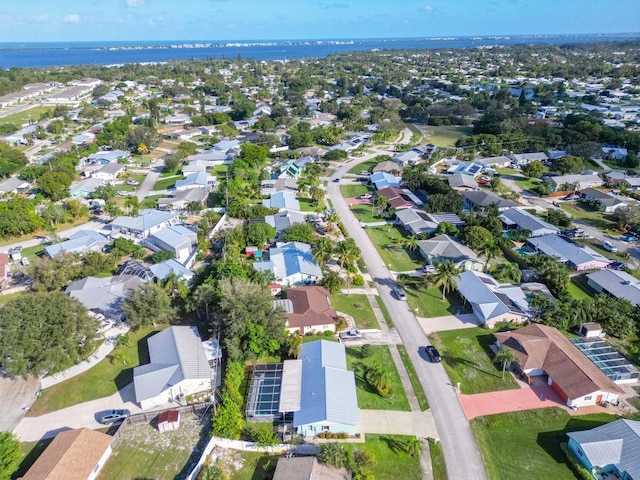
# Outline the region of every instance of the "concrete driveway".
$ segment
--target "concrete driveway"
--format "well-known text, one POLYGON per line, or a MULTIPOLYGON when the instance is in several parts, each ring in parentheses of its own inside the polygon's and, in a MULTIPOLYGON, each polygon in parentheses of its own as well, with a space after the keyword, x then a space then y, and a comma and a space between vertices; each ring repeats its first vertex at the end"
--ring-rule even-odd
POLYGON ((392 434, 422 437, 439 438, 433 417, 430 411, 420 412, 411 412, 384 410, 360 410, 360 424, 357 431, 366 434, 392 434))
POLYGON ((25 379, 0 375, 0 405, 2 405, 2 413, 0 416, 0 431, 12 431, 26 413, 27 409, 35 400, 40 387, 39 379, 32 377, 25 379))
POLYGON ((426 334, 429 334, 435 332, 461 329, 477 327, 482 325, 481 321, 472 313, 470 314, 461 314, 430 318, 418 317, 418 321, 426 334))

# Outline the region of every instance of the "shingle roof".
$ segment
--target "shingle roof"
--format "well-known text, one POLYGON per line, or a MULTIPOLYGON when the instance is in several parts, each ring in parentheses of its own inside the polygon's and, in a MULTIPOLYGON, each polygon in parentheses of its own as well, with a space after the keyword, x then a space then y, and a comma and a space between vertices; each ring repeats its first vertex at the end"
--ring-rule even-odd
POLYGON ((490 191, 465 191, 461 193, 467 200, 469 202, 478 207, 488 207, 491 205, 495 205, 499 208, 504 208, 515 207, 518 205, 514 201, 502 198, 490 191))
POLYGON ((556 234, 550 234, 528 239, 528 243, 533 247, 545 254, 556 258, 562 262, 568 262, 575 266, 579 266, 591 262, 601 262, 607 264, 611 263, 611 261, 589 247, 576 244, 556 234))
POLYGON ((275 248, 271 248, 269 252, 269 261, 261 262, 254 262, 254 268, 260 271, 271 271, 275 274, 276 278, 284 279, 293 275, 300 273, 307 275, 318 277, 322 277, 322 272, 320 268, 313 258, 310 245, 299 242, 289 242, 275 248))
POLYGON ((266 200, 263 202, 266 207, 271 208, 281 209, 300 210, 299 202, 296 198, 296 193, 289 191, 279 191, 270 194, 270 199, 266 200))
POLYGON ((277 233, 279 234, 285 229, 294 224, 301 223, 306 223, 305 214, 292 210, 284 209, 277 213, 278 214, 270 215, 265 217, 265 223, 266 223, 275 228, 277 233))
POLYGON ((640 281, 631 275, 623 271, 607 269, 603 269, 586 275, 588 279, 598 284, 610 294, 615 297, 625 299, 635 305, 640 305, 640 281))
POLYGON ((418 242, 419 247, 424 256, 431 257, 436 257, 448 259, 456 263, 469 259, 470 260, 479 261, 475 253, 469 248, 457 240, 447 235, 442 234, 427 240, 422 240, 418 242))
POLYGON ((546 230, 545 233, 558 232, 558 228, 548 223, 524 210, 517 208, 511 208, 502 212, 500 216, 503 222, 517 225, 521 229, 528 230, 533 233, 540 230, 546 230))
POLYGON ((83 253, 96 246, 100 247, 108 244, 109 240, 97 232, 92 230, 79 230, 68 237, 69 240, 45 247, 45 251, 50 258, 61 252, 83 253))
POLYGON ((113 318, 118 318, 122 315, 121 304, 132 292, 141 288, 144 283, 139 277, 132 275, 119 275, 105 278, 89 277, 70 283, 65 290, 66 294, 78 300, 89 310, 98 310, 104 314, 113 318))
POLYGON ((163 243, 177 249, 184 246, 186 244, 187 246, 197 241, 197 234, 183 226, 179 225, 175 225, 173 226, 165 227, 151 234, 151 238, 159 239, 163 243))
POLYGON ((472 176, 459 173, 455 173, 457 174, 452 174, 447 177, 448 184, 453 188, 457 188, 464 187, 477 189, 480 187, 476 181, 472 176))
POLYGON ((620 473, 626 472, 630 478, 640 478, 640 422, 626 419, 619 419, 608 424, 588 430, 567 433, 568 437, 579 443, 581 448, 593 466, 600 466, 615 465, 620 473))
POLYGON ((132 230, 144 232, 165 222, 172 220, 177 216, 176 214, 152 209, 145 209, 140 212, 138 216, 134 217, 122 216, 118 216, 112 221, 112 225, 122 228, 127 228, 132 230))
POLYGON ((565 394, 571 399, 575 399, 599 390, 613 392, 622 393, 621 389, 611 380, 590 360, 557 329, 539 324, 532 324, 511 332, 495 333, 494 336, 507 348, 511 349, 518 358, 518 362, 524 369, 541 368, 554 380, 565 394))
POLYGON ((336 309, 332 308, 329 302, 329 293, 326 288, 319 286, 307 286, 303 287, 287 288, 286 293, 287 299, 291 301, 294 312, 287 314, 288 328, 298 328, 308 326, 312 326, 332 324, 337 321, 336 309))

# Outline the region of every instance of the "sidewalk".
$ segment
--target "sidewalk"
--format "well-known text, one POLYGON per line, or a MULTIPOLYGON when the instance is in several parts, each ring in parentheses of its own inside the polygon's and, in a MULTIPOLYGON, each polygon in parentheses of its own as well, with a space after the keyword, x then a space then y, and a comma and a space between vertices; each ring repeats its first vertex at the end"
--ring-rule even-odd
POLYGON ((91 368, 108 356, 114 348, 114 340, 118 335, 127 333, 129 328, 126 324, 120 326, 111 328, 104 333, 105 340, 95 352, 88 358, 84 361, 52 376, 41 378, 41 388, 44 389, 52 386, 83 373, 91 368))

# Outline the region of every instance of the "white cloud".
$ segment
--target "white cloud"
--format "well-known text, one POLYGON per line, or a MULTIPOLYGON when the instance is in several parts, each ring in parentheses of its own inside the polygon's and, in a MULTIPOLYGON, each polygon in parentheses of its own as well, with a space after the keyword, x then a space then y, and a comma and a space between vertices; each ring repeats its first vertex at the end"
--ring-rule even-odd
POLYGON ((423 7, 423 11, 427 11, 427 12, 435 10, 434 9, 434 7, 430 5, 427 5, 423 7))
POLYGON ((126 5, 129 7, 140 7, 144 5, 144 0, 125 0, 126 5))
POLYGON ((70 14, 63 17, 63 22, 68 23, 79 23, 81 19, 80 15, 78 14, 70 14))

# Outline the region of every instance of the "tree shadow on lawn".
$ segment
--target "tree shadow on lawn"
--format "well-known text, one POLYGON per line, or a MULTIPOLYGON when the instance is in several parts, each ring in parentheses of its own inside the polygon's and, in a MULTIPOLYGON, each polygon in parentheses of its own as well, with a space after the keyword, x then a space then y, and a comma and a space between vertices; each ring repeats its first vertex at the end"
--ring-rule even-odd
POLYGON ((388 403, 389 405, 393 405, 395 397, 393 390, 388 397, 384 397, 379 394, 373 386, 366 380, 365 375, 367 367, 363 364, 359 362, 352 364, 357 389, 359 389, 365 392, 376 396, 379 401, 388 403))
POLYGON ((570 465, 569 461, 560 447, 561 442, 568 442, 567 432, 587 430, 601 426, 610 422, 601 420, 585 419, 578 417, 572 417, 567 423, 564 429, 555 431, 541 432, 537 435, 536 443, 558 463, 570 465))
POLYGON ((405 442, 400 440, 385 436, 381 436, 380 439, 387 444, 388 448, 394 453, 398 453, 405 452, 405 442))
MULTIPOLYGON (((147 339, 159 332, 153 332, 138 341, 137 346, 139 362, 139 365, 143 365, 149 363, 150 361, 148 349, 147 339)), ((133 382, 133 369, 138 365, 131 365, 131 367, 124 369, 116 376, 115 380, 116 388, 120 390, 132 382, 133 382)))
POLYGON ((259 459, 254 472, 250 480, 271 480, 275 471, 277 463, 279 457, 276 455, 264 455, 259 459))
POLYGON ((21 478, 29 469, 35 462, 44 451, 49 444, 53 441, 53 438, 48 438, 38 441, 37 443, 26 455, 21 461, 17 469, 14 473, 11 478, 16 479, 21 478))
POLYGON ((497 378, 501 378, 501 373, 497 372, 491 372, 484 370, 478 366, 478 364, 471 361, 465 358, 457 356, 452 356, 445 353, 441 354, 445 358, 447 363, 454 369, 459 366, 467 366, 487 375, 492 376, 497 378))

